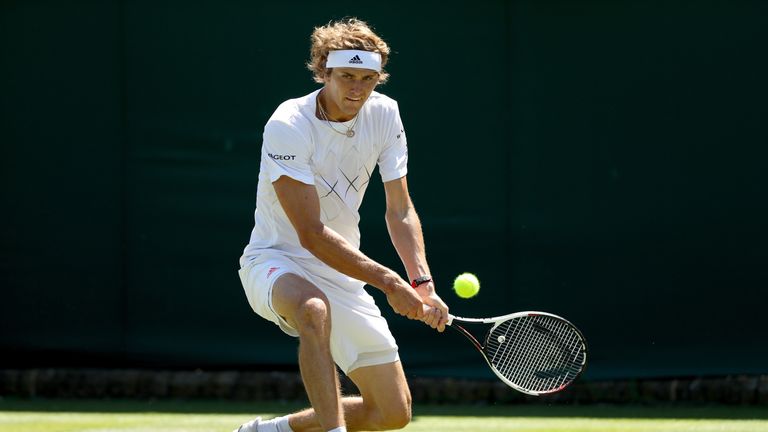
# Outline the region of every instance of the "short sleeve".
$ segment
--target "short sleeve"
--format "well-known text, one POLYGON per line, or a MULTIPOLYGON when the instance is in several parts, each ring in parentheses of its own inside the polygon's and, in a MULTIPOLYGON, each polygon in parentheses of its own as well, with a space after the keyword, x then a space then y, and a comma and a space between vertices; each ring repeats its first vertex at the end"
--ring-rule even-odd
POLYGON ((262 156, 271 182, 275 181, 284 175, 306 184, 314 185, 314 175, 310 166, 310 160, 312 152, 312 143, 308 136, 302 133, 294 126, 281 121, 271 120, 265 125, 262 149, 262 156))
POLYGON ((378 162, 380 174, 383 182, 387 182, 393 180, 403 177, 407 174, 407 162, 408 158, 407 141, 397 105, 396 102, 384 128, 385 132, 383 149, 380 154, 378 162))

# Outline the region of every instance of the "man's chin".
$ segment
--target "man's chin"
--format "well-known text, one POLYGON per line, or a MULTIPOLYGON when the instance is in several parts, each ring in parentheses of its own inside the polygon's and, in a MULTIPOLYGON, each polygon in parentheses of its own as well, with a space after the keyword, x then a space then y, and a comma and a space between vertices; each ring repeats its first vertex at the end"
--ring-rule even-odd
POLYGON ((365 101, 361 99, 357 101, 345 100, 343 107, 343 112, 347 115, 356 115, 363 106, 365 101))

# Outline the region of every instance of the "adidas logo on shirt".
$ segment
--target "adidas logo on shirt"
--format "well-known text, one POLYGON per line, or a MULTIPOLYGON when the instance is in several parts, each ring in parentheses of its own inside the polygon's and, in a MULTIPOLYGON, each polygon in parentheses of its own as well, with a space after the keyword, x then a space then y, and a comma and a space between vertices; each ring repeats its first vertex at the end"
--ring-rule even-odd
POLYGON ((350 59, 348 63, 353 64, 361 64, 364 62, 358 57, 360 56, 356 55, 354 57, 350 59))

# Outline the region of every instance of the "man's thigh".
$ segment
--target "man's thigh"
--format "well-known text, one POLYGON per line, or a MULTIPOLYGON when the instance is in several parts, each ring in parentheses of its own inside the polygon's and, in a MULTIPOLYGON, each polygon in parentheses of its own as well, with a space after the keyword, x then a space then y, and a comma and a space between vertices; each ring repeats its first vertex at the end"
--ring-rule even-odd
POLYGON ((400 361, 357 368, 347 374, 358 388, 365 402, 379 409, 382 413, 397 412, 406 408, 410 410, 411 395, 400 361))

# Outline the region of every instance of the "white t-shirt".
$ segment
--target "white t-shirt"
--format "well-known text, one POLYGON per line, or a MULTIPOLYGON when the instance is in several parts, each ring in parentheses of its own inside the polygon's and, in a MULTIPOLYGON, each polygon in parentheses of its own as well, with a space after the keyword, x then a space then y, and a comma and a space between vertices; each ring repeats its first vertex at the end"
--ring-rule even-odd
MULTIPOLYGON (((358 210, 376 164, 384 183, 407 175, 407 143, 396 101, 374 90, 358 114, 354 137, 350 138, 333 130, 328 123, 316 117, 316 99, 320 89, 308 95, 281 103, 264 128, 254 227, 249 241, 240 260, 241 267, 259 255, 265 249, 285 255, 302 258, 313 258, 312 254, 301 246, 297 234, 278 201, 272 182, 285 175, 303 183, 315 186, 320 200, 321 221, 356 247, 360 247, 359 216, 358 210)), ((345 132, 354 119, 349 122, 331 124, 340 132, 345 132)))

